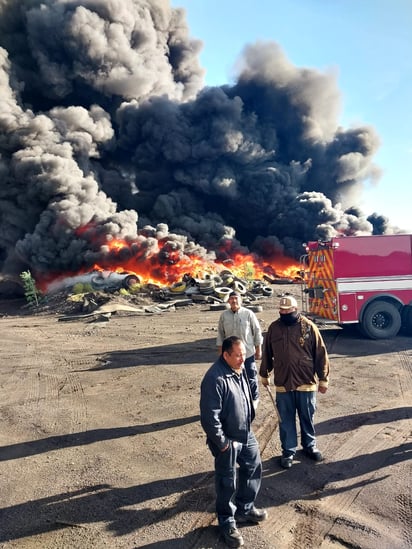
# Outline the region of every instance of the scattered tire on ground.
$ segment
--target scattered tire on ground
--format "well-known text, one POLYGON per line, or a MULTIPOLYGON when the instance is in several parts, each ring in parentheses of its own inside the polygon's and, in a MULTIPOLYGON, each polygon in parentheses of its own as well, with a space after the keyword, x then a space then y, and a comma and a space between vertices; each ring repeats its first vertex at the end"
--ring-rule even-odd
POLYGON ((228 304, 214 303, 210 305, 209 309, 212 311, 220 311, 225 310, 229 308, 229 306, 228 304))
POLYGON ((253 312, 261 312, 263 311, 263 307, 260 305, 253 305, 249 306, 248 304, 247 308, 253 312))

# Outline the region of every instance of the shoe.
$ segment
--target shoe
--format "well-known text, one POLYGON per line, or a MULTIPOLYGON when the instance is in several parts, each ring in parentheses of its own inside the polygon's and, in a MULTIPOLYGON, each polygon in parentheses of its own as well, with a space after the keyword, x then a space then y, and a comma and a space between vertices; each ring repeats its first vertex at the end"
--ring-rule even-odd
POLYGON ((267 519, 268 515, 266 509, 259 509, 253 506, 251 510, 245 514, 235 514, 235 520, 239 523, 258 523, 262 522, 267 519))
POLYGON ((280 463, 281 467, 285 468, 285 469, 293 467, 292 466, 293 460, 293 456, 282 456, 280 459, 280 463))
POLYGON ((242 536, 239 531, 235 526, 230 526, 229 528, 221 531, 222 536, 224 541, 227 546, 233 548, 240 547, 244 545, 244 541, 242 536))
POLYGON ((311 459, 317 462, 321 462, 323 459, 323 457, 320 451, 315 447, 308 447, 310 448, 305 448, 304 451, 305 455, 311 459))

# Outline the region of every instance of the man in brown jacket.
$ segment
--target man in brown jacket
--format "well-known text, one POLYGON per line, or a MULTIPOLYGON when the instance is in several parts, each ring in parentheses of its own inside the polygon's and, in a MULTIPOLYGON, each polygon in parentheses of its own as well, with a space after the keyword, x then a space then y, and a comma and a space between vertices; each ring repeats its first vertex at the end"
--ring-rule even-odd
POLYGON ((291 468, 297 447, 296 413, 300 423, 301 442, 305 455, 316 461, 323 461, 323 456, 316 446, 314 419, 317 391, 324 394, 328 388, 329 372, 329 360, 326 348, 318 327, 311 321, 299 313, 296 299, 291 296, 281 297, 279 309, 280 317, 270 325, 264 339, 260 371, 261 381, 264 386, 270 385, 270 375, 273 370, 276 393, 276 403, 280 417, 279 432, 282 449, 281 466, 285 468, 291 468))

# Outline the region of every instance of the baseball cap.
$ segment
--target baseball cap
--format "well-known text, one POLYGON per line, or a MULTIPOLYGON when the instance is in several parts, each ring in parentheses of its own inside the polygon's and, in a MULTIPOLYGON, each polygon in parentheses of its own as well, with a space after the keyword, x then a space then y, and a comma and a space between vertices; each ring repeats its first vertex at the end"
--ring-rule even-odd
POLYGON ((241 294, 240 293, 236 291, 232 291, 229 295, 229 299, 231 297, 237 296, 235 297, 241 297, 241 294))
POLYGON ((285 296, 280 299, 280 301, 279 308, 282 309, 297 308, 298 306, 297 302, 295 298, 291 296, 285 296))

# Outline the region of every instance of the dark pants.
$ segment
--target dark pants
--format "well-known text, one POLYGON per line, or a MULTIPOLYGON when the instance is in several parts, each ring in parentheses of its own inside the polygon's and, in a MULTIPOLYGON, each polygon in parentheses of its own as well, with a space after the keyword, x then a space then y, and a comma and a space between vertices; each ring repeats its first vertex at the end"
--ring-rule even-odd
POLYGON ((250 387, 253 401, 259 399, 259 390, 258 383, 257 370, 255 358, 255 355, 253 355, 247 358, 246 357, 244 364, 249 382, 250 387))
POLYGON ((209 447, 215 458, 215 478, 216 500, 216 510, 219 527, 225 529, 235 524, 234 516, 236 511, 241 514, 246 514, 253 506, 261 485, 262 465, 258 443, 253 432, 249 432, 247 445, 231 441, 228 449, 224 452, 219 451, 214 445, 209 443, 209 447), (239 467, 237 473, 237 463, 239 467))
POLYGON ((307 392, 301 391, 291 391, 283 393, 276 393, 276 402, 281 420, 279 427, 280 438, 282 450, 284 456, 295 454, 297 449, 297 440, 296 413, 300 421, 301 443, 303 448, 308 448, 315 447, 316 443, 314 421, 314 415, 316 408, 316 391, 307 392))

